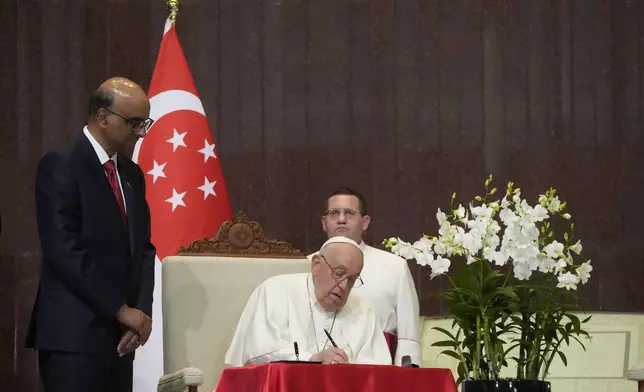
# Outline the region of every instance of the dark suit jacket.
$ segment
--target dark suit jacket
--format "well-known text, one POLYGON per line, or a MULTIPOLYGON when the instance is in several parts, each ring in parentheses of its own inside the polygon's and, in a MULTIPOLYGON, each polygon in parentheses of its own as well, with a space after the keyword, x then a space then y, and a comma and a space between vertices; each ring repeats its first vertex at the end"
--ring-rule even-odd
POLYGON ((145 183, 141 169, 125 156, 118 155, 117 163, 127 209, 128 227, 126 231, 120 210, 102 166, 89 140, 82 132, 72 145, 64 150, 47 153, 39 162, 36 178, 36 203, 38 228, 42 250, 42 273, 26 346, 40 349, 100 355, 114 355, 123 331, 115 316, 123 304, 140 309, 151 317, 154 280, 155 249, 151 242, 149 209, 145 197, 145 183))

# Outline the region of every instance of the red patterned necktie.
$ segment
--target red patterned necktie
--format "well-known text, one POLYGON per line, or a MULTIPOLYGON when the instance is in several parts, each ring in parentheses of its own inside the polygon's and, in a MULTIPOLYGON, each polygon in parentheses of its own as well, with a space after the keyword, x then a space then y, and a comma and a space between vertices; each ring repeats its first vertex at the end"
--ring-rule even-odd
POLYGON ((127 230, 127 216, 126 214, 123 196, 120 188, 117 174, 116 170, 116 166, 114 161, 110 159, 104 165, 107 175, 108 180, 121 211, 121 214, 126 228, 127 230))

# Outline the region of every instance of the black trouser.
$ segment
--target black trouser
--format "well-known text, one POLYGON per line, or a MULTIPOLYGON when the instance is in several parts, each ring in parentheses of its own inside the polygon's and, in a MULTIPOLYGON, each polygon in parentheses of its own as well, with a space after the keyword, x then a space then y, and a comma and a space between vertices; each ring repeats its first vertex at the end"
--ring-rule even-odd
POLYGON ((95 356, 86 354, 46 351, 39 351, 38 359, 41 378, 45 392, 132 392, 133 354, 120 358, 115 351, 114 356, 106 357, 95 356))

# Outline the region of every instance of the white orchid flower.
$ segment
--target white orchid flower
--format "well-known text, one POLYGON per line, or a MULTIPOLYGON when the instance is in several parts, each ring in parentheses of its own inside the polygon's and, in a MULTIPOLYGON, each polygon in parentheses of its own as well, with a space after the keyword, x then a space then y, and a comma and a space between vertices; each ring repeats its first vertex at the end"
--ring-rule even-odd
POLYGON ((577 285, 579 282, 579 277, 569 272, 563 274, 558 277, 558 282, 557 287, 560 288, 564 288, 568 290, 575 290, 577 289, 577 285))

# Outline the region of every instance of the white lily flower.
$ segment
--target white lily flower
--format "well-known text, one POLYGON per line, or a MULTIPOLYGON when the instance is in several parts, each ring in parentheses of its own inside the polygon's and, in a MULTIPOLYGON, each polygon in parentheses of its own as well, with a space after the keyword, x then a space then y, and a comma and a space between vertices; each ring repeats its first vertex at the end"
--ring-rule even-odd
POLYGON ((447 223, 447 218, 446 214, 442 212, 440 208, 439 207, 436 214, 436 218, 439 224, 439 227, 443 227, 443 225, 447 223))
POLYGON ((568 265, 565 259, 562 258, 557 261, 555 267, 555 272, 558 274, 562 274, 567 266, 568 265))
POLYGON ((470 229, 475 229, 481 232, 486 232, 487 228, 487 222, 480 218, 478 218, 474 220, 468 220, 466 226, 470 229))
POLYGON ((521 192, 516 192, 512 197, 513 202, 517 205, 517 206, 521 204, 521 192))
POLYGON ((509 257, 508 257, 507 253, 503 252, 494 252, 491 259, 498 266, 504 266, 507 262, 509 257))
POLYGON ((558 262, 554 259, 546 256, 540 253, 539 258, 540 261, 538 269, 539 271, 544 273, 548 273, 552 272, 555 268, 558 262))
POLYGON ((483 204, 480 206, 474 207, 470 205, 470 209, 472 213, 475 217, 485 219, 483 220, 488 220, 490 219, 493 212, 493 208, 490 207, 483 204))
POLYGON ((436 253, 438 255, 442 255, 446 253, 446 248, 444 244, 440 241, 439 241, 434 244, 434 253, 436 253))
POLYGON ((586 284, 588 280, 590 277, 590 272, 592 272, 593 268, 590 264, 591 260, 588 260, 588 261, 579 266, 576 270, 580 280, 582 284, 586 284))
POLYGON ((545 220, 549 218, 548 210, 542 206, 540 205, 536 205, 532 211, 532 216, 534 220, 534 222, 540 222, 545 220))
POLYGON ((499 216, 500 220, 508 227, 517 223, 519 219, 517 215, 512 211, 509 209, 505 208, 500 211, 499 216))
POLYGON ((464 218, 465 216, 466 211, 464 207, 463 206, 459 204, 459 206, 455 211, 455 215, 459 218, 464 218))
POLYGON ((482 238, 482 233, 476 229, 474 229, 469 232, 463 235, 463 240, 462 244, 465 249, 472 255, 478 253, 482 247, 483 243, 482 238))
POLYGON ((558 282, 557 287, 560 288, 565 288, 568 290, 575 290, 577 289, 577 285, 579 282, 579 277, 569 272, 563 274, 558 277, 558 282))
POLYGON ((432 241, 424 237, 422 237, 412 245, 413 248, 421 252, 430 252, 432 247, 432 241))
POLYGON ((403 241, 399 241, 397 244, 392 247, 391 252, 407 260, 413 259, 414 257, 414 250, 411 244, 408 243, 403 241))
POLYGON ((514 276, 519 280, 525 280, 529 279, 532 274, 532 271, 529 266, 525 263, 521 262, 517 262, 515 261, 513 265, 514 265, 513 272, 514 270, 514 276))
POLYGON ((583 248, 581 244, 581 240, 578 240, 575 244, 569 247, 569 249, 578 255, 580 254, 583 248))
POLYGON ((549 258, 556 259, 560 257, 559 255, 563 252, 564 247, 565 246, 557 241, 553 241, 553 242, 544 247, 544 251, 549 258))
POLYGON ((497 234, 501 229, 500 225, 499 224, 496 220, 491 220, 487 226, 486 230, 488 234, 497 234))
POLYGON ((504 196, 501 201, 501 208, 504 209, 508 209, 510 205, 510 204, 507 199, 507 196, 504 196))
POLYGON ((425 266, 430 265, 434 262, 434 257, 432 253, 428 251, 416 251, 414 257, 418 265, 425 266))
POLYGON ((536 258, 539 253, 539 248, 531 244, 522 244, 510 249, 510 256, 514 260, 520 262, 526 262, 534 258, 536 258))
POLYGON ((430 279, 432 279, 437 276, 443 274, 447 272, 451 264, 451 262, 449 259, 438 256, 436 259, 430 266, 432 272, 431 273, 430 279))

